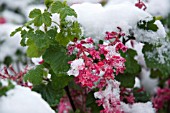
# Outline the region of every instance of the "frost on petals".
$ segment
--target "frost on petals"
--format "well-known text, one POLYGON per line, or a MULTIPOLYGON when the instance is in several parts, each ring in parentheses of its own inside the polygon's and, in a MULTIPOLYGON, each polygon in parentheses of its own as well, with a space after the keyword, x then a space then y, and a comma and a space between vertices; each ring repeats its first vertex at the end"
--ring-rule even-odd
POLYGON ((83 40, 74 40, 74 42, 70 43, 67 48, 68 50, 69 55, 74 54, 72 53, 76 54, 77 58, 73 61, 71 61, 71 67, 69 71, 66 73, 69 75, 73 75, 77 78, 75 78, 77 84, 79 84, 84 87, 87 87, 91 89, 96 87, 101 88, 106 85, 104 81, 116 78, 114 76, 124 72, 125 68, 125 62, 126 60, 120 55, 119 51, 126 52, 127 48, 119 39, 125 35, 122 33, 120 28, 119 27, 119 32, 106 32, 106 35, 105 40, 109 41, 109 43, 105 44, 96 44, 91 37, 83 40))
POLYGON ((114 80, 109 80, 108 82, 107 80, 107 85, 105 89, 106 90, 95 92, 94 94, 95 98, 97 98, 100 100, 97 100, 97 102, 99 106, 102 105, 104 109, 104 110, 101 111, 101 113, 122 113, 122 111, 120 107, 120 91, 119 87, 120 83, 118 81, 114 80))
POLYGON ((82 70, 84 67, 84 63, 83 59, 75 59, 75 60, 71 62, 71 68, 67 73, 68 75, 72 75, 76 77, 79 75, 79 70, 82 70))

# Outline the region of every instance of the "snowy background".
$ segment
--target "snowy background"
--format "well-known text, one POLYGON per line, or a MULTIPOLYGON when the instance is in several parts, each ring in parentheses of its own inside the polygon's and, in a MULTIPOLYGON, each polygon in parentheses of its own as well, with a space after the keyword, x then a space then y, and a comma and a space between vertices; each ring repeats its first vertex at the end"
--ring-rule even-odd
MULTIPOLYGON (((124 33, 129 34, 129 29, 133 30, 136 33, 137 41, 144 41, 152 43, 157 43, 158 39, 167 37, 165 31, 169 31, 165 26, 165 29, 159 21, 155 22, 159 28, 158 32, 153 33, 147 32, 142 31, 136 28, 135 23, 140 20, 148 17, 157 16, 161 16, 166 19, 170 13, 170 0, 143 0, 147 7, 147 9, 145 12, 135 7, 134 4, 137 3, 137 0, 68 0, 68 4, 75 10, 78 15, 78 20, 84 29, 84 35, 93 37, 97 40, 100 40, 100 37, 104 37, 106 31, 116 31, 115 26, 121 27, 124 33), (95 3, 107 2, 104 6, 95 3), (148 38, 142 39, 143 35, 148 38)), ((15 35, 14 37, 10 37, 10 33, 15 29, 25 23, 28 19, 29 12, 35 8, 39 8, 43 10, 45 7, 42 0, 0 0, 0 71, 6 65, 12 64, 16 69, 21 70, 24 66, 28 64, 32 64, 30 59, 26 57, 26 47, 21 47, 20 42, 21 38, 19 34, 15 35)), ((16 86, 15 89, 8 91, 6 97, 0 97, 0 113, 55 113, 46 102, 42 99, 40 95, 35 92, 31 91, 30 89, 19 86, 16 86)), ((150 71, 146 66, 142 52, 143 44, 134 41, 134 47, 133 49, 137 50, 138 54, 135 58, 138 60, 139 64, 143 66, 142 70, 140 74, 141 79, 140 81, 137 77, 135 86, 140 87, 142 86, 153 95, 155 93, 158 83, 158 79, 152 79, 149 77, 150 71)), ((127 105, 124 103, 122 103, 122 108, 127 110, 124 112, 131 113, 137 113, 138 111, 142 111, 139 113, 153 113, 154 111, 150 102, 144 104, 135 104, 132 106, 127 105), (140 107, 142 106, 149 109, 145 111, 140 107)), ((42 59, 37 59, 32 59, 32 62, 37 65, 42 59)), ((55 21, 59 19, 58 15, 54 15, 55 21)), ((130 44, 126 44, 131 48, 130 44)), ((4 85, 6 84, 3 80, 4 85)))

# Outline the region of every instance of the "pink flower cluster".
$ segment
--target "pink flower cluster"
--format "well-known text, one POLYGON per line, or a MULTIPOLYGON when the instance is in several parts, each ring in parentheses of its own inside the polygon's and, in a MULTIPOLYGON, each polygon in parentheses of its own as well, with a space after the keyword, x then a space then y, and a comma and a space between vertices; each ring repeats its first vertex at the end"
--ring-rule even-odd
POLYGON ((121 110, 120 94, 119 87, 120 83, 115 80, 109 80, 108 82, 107 80, 107 85, 105 89, 105 90, 102 91, 102 90, 99 91, 94 93, 95 98, 101 99, 96 101, 100 107, 101 104, 102 105, 104 109, 105 110, 101 110, 100 113, 123 113, 122 108, 121 110))
POLYGON ((32 88, 32 87, 28 82, 24 82, 24 78, 23 80, 24 75, 28 72, 28 67, 25 68, 24 71, 16 72, 12 66, 11 67, 10 65, 8 70, 7 67, 3 67, 5 68, 1 71, 0 72, 0 78, 2 79, 6 79, 14 81, 19 85, 26 87, 32 88))
POLYGON ((155 108, 158 110, 162 108, 163 108, 163 107, 165 103, 166 102, 170 101, 170 88, 161 88, 163 89, 159 88, 157 89, 157 93, 156 98, 155 96, 152 100, 154 107, 155 108))
POLYGON ((122 87, 120 90, 120 99, 121 101, 125 101, 130 104, 136 103, 135 102, 135 96, 134 98, 133 93, 131 89, 126 88, 122 87))
POLYGON ((71 105, 68 98, 66 97, 62 97, 60 100, 60 102, 58 106, 58 113, 68 113, 72 110, 71 105))
POLYGON ((124 36, 125 34, 121 32, 121 30, 118 26, 119 32, 106 32, 105 43, 100 43, 98 44, 94 43, 93 39, 91 38, 87 38, 83 40, 80 41, 76 39, 68 45, 68 54, 76 54, 76 59, 72 61, 69 62, 71 68, 70 69, 66 74, 75 76, 75 80, 77 84, 79 84, 83 87, 87 87, 90 89, 95 88, 99 88, 99 93, 103 96, 97 96, 95 97, 101 100, 98 100, 99 105, 103 105, 104 110, 100 112, 108 113, 112 113, 114 112, 116 113, 120 113, 121 111, 120 109, 119 111, 120 100, 118 96, 117 99, 115 95, 112 91, 114 90, 109 90, 106 95, 102 94, 103 93, 105 93, 102 90, 114 89, 115 88, 119 89, 119 82, 118 84, 116 80, 114 80, 115 76, 119 74, 120 73, 124 73, 125 68, 125 64, 124 64, 126 60, 120 55, 119 51, 126 52, 127 48, 120 40, 120 38, 124 36), (113 85, 108 85, 111 84, 113 85))
MULTIPOLYGON (((82 86, 91 88, 96 85, 94 84, 100 80, 104 83, 107 81, 103 81, 103 80, 107 80, 114 79, 114 76, 120 74, 118 73, 123 73, 125 69, 125 65, 124 64, 126 60, 122 57, 120 56, 119 51, 120 50, 122 50, 124 53, 127 49, 127 47, 119 40, 120 36, 124 36, 123 32, 122 34, 114 32, 109 33, 108 31, 105 39, 107 40, 116 39, 113 41, 111 41, 107 44, 98 44, 96 47, 92 38, 87 38, 84 40, 80 40, 82 41, 75 40, 72 45, 71 43, 68 47, 68 53, 72 55, 75 49, 77 58, 73 61, 69 62, 71 64, 71 68, 68 72, 68 75, 74 75, 76 78, 76 82, 80 84, 82 86)), ((101 86, 100 83, 99 86, 101 86)))

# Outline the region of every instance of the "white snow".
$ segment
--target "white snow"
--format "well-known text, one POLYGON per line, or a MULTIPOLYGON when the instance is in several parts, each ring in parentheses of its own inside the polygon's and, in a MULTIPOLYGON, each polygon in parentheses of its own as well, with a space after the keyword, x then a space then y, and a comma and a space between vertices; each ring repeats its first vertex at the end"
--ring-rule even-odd
POLYGON ((7 23, 14 23, 19 24, 23 24, 24 20, 24 18, 20 15, 9 10, 6 10, 2 12, 2 17, 6 19, 7 23))
POLYGON ((25 51, 26 48, 20 46, 20 44, 21 36, 18 34, 17 33, 14 37, 10 37, 10 33, 16 29, 17 27, 21 27, 19 25, 9 24, 11 23, 8 23, 4 24, 0 24, 0 29, 1 27, 0 34, 0 41, 4 41, 4 44, 3 42, 1 46, 0 44, 0 61, 3 61, 6 56, 11 56, 15 61, 16 57, 15 52, 19 49, 25 51))
MULTIPOLYGON (((151 14, 155 16, 160 16, 167 17, 170 12, 170 0, 141 0, 147 7, 146 11, 151 14)), ((122 3, 127 1, 132 3, 134 4, 138 2, 138 0, 108 0, 108 2, 106 6, 109 6, 122 3)))
POLYGON ((71 62, 71 69, 66 73, 69 75, 74 75, 76 78, 79 74, 79 70, 82 70, 83 69, 85 65, 84 60, 80 58, 81 59, 77 59, 71 62))
POLYGON ((103 39, 105 35, 106 30, 107 31, 111 32, 112 31, 118 31, 117 28, 118 27, 122 28, 122 31, 127 35, 131 34, 129 32, 130 29, 134 34, 135 36, 138 41, 149 41, 149 43, 157 43, 158 39, 161 38, 165 38, 166 34, 165 35, 165 31, 161 23, 159 22, 155 22, 156 25, 158 25, 159 29, 157 32, 149 31, 145 31, 138 28, 137 27, 137 22, 140 20, 147 20, 148 18, 152 18, 152 16, 148 13, 136 7, 135 6, 135 5, 129 2, 122 2, 124 3, 114 5, 110 5, 105 7, 102 7, 101 4, 93 4, 89 3, 77 4, 70 6, 77 12, 78 16, 78 20, 82 26, 84 30, 84 34, 85 36, 94 38, 97 40, 103 39))
POLYGON ((28 88, 23 87, 19 86, 15 86, 15 88, 10 90, 7 92, 7 96, 4 96, 0 97, 0 113, 55 113, 50 107, 42 98, 38 93, 32 91, 28 88))
POLYGON ((155 93, 158 86, 158 79, 154 79, 150 78, 150 70, 145 68, 142 68, 142 70, 140 74, 141 79, 141 83, 145 90, 151 94, 154 94, 155 93))
POLYGON ((42 57, 38 57, 40 58, 33 58, 31 59, 34 64, 36 65, 40 65, 40 62, 43 60, 42 57))
MULTIPOLYGON (((79 4, 85 2, 94 3, 98 3, 102 1, 103 0, 66 0, 68 5, 77 4, 79 4)), ((64 0, 59 0, 62 1, 66 1, 64 0)))
POLYGON ((122 102, 121 103, 121 108, 123 109, 124 113, 156 113, 156 110, 152 107, 152 103, 151 102, 143 103, 136 103, 132 105, 126 104, 122 102))
POLYGON ((140 79, 137 77, 135 77, 135 81, 134 88, 137 88, 135 87, 140 88, 141 86, 140 79))
POLYGON ((110 98, 110 96, 115 96, 113 97, 119 100, 120 98, 120 89, 119 88, 120 82, 119 82, 115 80, 109 80, 108 82, 107 80, 107 85, 105 90, 103 91, 96 92, 94 93, 94 97, 99 99, 106 98, 107 101, 107 98, 110 98))
POLYGON ((167 17, 170 12, 170 0, 148 0, 147 6, 147 10, 145 11, 147 11, 151 14, 156 16, 160 16, 167 17))
POLYGON ((21 12, 24 11, 25 8, 32 2, 34 1, 32 0, 0 0, 0 5, 3 4, 7 5, 8 8, 9 6, 9 8, 14 10, 18 8, 19 8, 21 12))

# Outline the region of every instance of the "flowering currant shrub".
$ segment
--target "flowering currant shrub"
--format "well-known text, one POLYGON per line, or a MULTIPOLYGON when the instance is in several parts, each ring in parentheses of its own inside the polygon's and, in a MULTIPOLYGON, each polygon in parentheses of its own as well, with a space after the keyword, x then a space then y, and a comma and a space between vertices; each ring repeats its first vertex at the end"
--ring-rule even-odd
POLYGON ((166 32, 169 30, 165 20, 160 17, 154 16, 148 13, 147 4, 148 1, 137 0, 136 2, 127 1, 121 2, 108 1, 109 4, 105 3, 105 7, 100 4, 83 3, 81 4, 74 4, 70 6, 65 2, 49 0, 44 1, 46 7, 42 10, 37 8, 33 9, 29 14, 29 21, 11 33, 13 37, 17 32, 21 33, 21 45, 27 48, 26 52, 28 57, 33 58, 40 58, 39 64, 32 67, 28 66, 24 71, 19 73, 15 72, 13 68, 8 69, 15 75, 11 75, 6 68, 0 74, 0 78, 9 80, 8 85, 4 87, 4 86, 0 84, 0 96, 4 96, 10 90, 14 88, 15 90, 15 85, 10 81, 15 81, 15 83, 24 87, 28 87, 33 91, 38 92, 54 111, 60 113, 70 113, 74 112, 79 113, 154 113, 164 113, 169 112, 170 98, 169 82, 170 72, 170 53, 169 38, 166 32))

